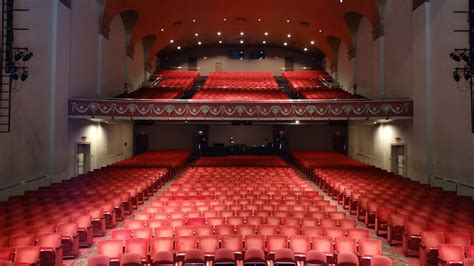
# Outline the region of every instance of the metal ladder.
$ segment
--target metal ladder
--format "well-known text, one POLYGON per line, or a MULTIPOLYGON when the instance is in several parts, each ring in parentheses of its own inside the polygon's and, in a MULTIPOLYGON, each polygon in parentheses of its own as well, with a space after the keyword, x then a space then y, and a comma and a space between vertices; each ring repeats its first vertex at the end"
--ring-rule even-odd
POLYGON ((13 31, 13 21, 8 21, 12 18, 8 13, 13 11, 13 0, 2 0, 2 17, 1 26, 0 67, 0 78, 1 82, 0 95, 0 133, 9 133, 11 129, 11 108, 12 86, 12 80, 9 74, 5 71, 8 60, 11 60, 12 53, 8 46, 12 47, 12 42, 13 40, 9 38, 8 33, 9 31, 13 31))

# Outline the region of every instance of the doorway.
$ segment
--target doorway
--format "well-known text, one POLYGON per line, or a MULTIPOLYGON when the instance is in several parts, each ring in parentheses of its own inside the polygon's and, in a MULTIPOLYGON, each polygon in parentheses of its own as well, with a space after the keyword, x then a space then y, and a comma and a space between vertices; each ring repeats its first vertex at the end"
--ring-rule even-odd
POLYGON ((407 162, 406 153, 406 148, 407 150, 406 144, 392 144, 391 147, 391 168, 393 173, 400 176, 405 177, 407 177, 407 173, 406 160, 407 162))
POLYGON ((223 70, 223 63, 221 62, 216 62, 215 65, 215 71, 218 72, 222 72, 223 70))
POLYGON ((91 169, 91 144, 87 142, 78 142, 76 143, 75 156, 75 176, 79 175, 84 174, 90 171, 91 169))

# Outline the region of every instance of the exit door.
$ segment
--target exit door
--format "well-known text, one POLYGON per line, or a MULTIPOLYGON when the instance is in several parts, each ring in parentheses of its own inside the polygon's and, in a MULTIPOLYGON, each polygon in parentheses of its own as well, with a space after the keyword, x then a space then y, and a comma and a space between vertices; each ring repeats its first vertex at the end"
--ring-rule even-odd
POLYGON ((215 71, 218 72, 222 72, 223 70, 223 63, 221 62, 216 62, 215 67, 215 71))
POLYGON ((91 152, 90 143, 86 143, 82 142, 80 143, 76 143, 75 160, 75 176, 79 175, 84 174, 90 171, 91 170, 90 166, 91 164, 91 152))
POLYGON ((391 149, 391 168, 393 173, 400 176, 407 177, 406 156, 406 144, 392 144, 391 149))

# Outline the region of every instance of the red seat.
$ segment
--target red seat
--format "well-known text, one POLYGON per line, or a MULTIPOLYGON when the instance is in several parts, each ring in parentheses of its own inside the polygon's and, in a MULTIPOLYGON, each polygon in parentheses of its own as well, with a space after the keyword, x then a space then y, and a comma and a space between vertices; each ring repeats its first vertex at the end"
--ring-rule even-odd
POLYGON ((104 255, 96 255, 88 259, 88 266, 107 266, 110 264, 110 260, 108 256, 104 255))
POLYGON ((22 246, 24 247, 19 247, 15 248, 15 252, 14 265, 35 265, 39 264, 40 260, 40 247, 36 246, 22 246))
POLYGON ((424 223, 414 222, 406 222, 405 225, 405 231, 403 237, 402 249, 405 256, 412 255, 419 255, 419 245, 421 238, 421 234, 425 229, 426 227, 424 223))
POLYGON ((279 227, 279 234, 289 236, 287 237, 294 235, 299 235, 300 233, 300 228, 299 226, 291 225, 283 225, 279 227))
POLYGON ((264 264, 266 263, 265 256, 263 249, 251 248, 252 249, 248 249, 245 253, 244 263, 247 264, 264 264))
POLYGON ((289 243, 290 247, 293 251, 296 257, 302 257, 304 258, 309 250, 311 250, 311 242, 310 237, 306 236, 298 235, 293 235, 289 237, 289 243))
POLYGON ((162 252, 173 252, 174 250, 174 242, 173 238, 169 237, 155 237, 151 242, 151 254, 154 255, 155 253, 162 252))
POLYGON ((339 227, 343 228, 348 229, 356 228, 356 221, 351 219, 341 219, 338 221, 339 227))
POLYGON ((446 244, 440 244, 437 246, 438 250, 438 265, 463 265, 464 255, 464 248, 462 245, 446 244))
POLYGON ((150 248, 150 241, 149 239, 139 238, 135 238, 133 239, 129 239, 125 241, 125 253, 133 253, 138 254, 140 255, 143 262, 147 262, 148 260, 148 251, 150 248))
POLYGON ((358 228, 354 228, 350 229, 346 229, 347 237, 353 238, 357 240, 362 239, 368 239, 369 237, 369 231, 368 229, 358 228))
POLYGON ((345 253, 349 253, 356 254, 357 252, 357 243, 355 239, 348 237, 338 237, 336 238, 335 239, 335 252, 336 254, 345 253))
POLYGON ((156 227, 154 230, 154 236, 155 238, 170 237, 170 238, 174 237, 174 231, 172 227, 168 226, 164 226, 162 227, 156 227))
POLYGON ((323 233, 323 228, 322 228, 318 226, 303 226, 302 229, 302 235, 308 236, 311 237, 319 236, 323 236, 324 232, 323 233))
POLYGON ((332 238, 333 240, 338 237, 344 237, 345 235, 345 231, 343 228, 333 227, 329 227, 327 228, 323 228, 324 236, 327 236, 332 238))
POLYGON ((34 234, 30 234, 28 235, 16 235, 11 237, 10 240, 9 245, 10 247, 14 247, 33 246, 36 244, 36 235, 34 234))
POLYGON ((438 255, 438 248, 437 250, 439 244, 445 244, 445 237, 443 232, 425 231, 421 233, 420 252, 419 257, 420 255, 420 261, 422 265, 431 264, 436 264, 438 255))
POLYGON ((256 249, 265 250, 265 236, 263 235, 248 235, 244 237, 245 242, 245 248, 246 250, 251 249, 256 249))
POLYGON ((133 238, 140 238, 147 239, 151 239, 153 234, 150 228, 137 228, 132 231, 133 234, 133 238))
POLYGON ((192 226, 177 226, 179 227, 175 227, 175 235, 176 237, 193 236, 194 234, 194 227, 192 226))
POLYGON ((291 249, 285 248, 280 248, 275 251, 274 261, 275 265, 282 264, 286 265, 289 264, 296 264, 295 261, 295 255, 291 249))
POLYGON ((2 247, 0 247, 0 260, 13 261, 14 253, 14 248, 2 247))
POLYGON ((244 236, 249 235, 255 234, 256 232, 256 226, 252 225, 242 224, 236 226, 236 234, 244 236))
POLYGON ((366 262, 370 262, 373 256, 378 255, 382 255, 382 244, 380 240, 370 239, 361 239, 358 241, 359 245, 359 255, 361 259, 361 264, 365 265, 369 263, 366 262))
POLYGON ((123 240, 124 241, 128 239, 131 239, 133 234, 133 231, 129 229, 116 229, 111 231, 111 239, 123 240))
POLYGON ((197 242, 195 237, 193 236, 184 236, 180 237, 176 237, 175 240, 175 251, 177 256, 181 256, 185 255, 185 252, 189 250, 192 250, 197 248, 197 242))
POLYGON ((122 255, 120 262, 120 266, 141 266, 142 264, 142 257, 140 254, 136 253, 126 253, 122 255))
POLYGON ((198 238, 198 248, 203 251, 206 257, 212 257, 214 256, 216 251, 219 247, 219 236, 209 235, 207 236, 202 236, 198 238))
POLYGON ((76 258, 79 254, 79 246, 78 229, 77 224, 73 223, 68 223, 66 224, 61 224, 57 226, 57 232, 62 234, 63 256, 65 258, 76 258))
POLYGON ((38 235, 38 241, 37 245, 41 248, 40 253, 41 265, 51 265, 62 266, 63 254, 62 239, 62 235, 59 233, 47 233, 38 235))
POLYGON ((235 233, 235 229, 234 226, 230 225, 218 225, 216 226, 215 227, 215 234, 218 235, 222 236, 223 235, 230 235, 235 233))
POLYGON ((205 254, 202 250, 196 249, 189 249, 191 250, 187 250, 184 255, 184 265, 191 264, 193 265, 198 264, 205 264, 205 254))
POLYGON ((125 229, 129 229, 131 230, 139 228, 142 228, 146 226, 146 222, 145 220, 133 219, 128 219, 130 220, 125 220, 124 227, 125 225, 125 229))
POLYGON ((269 254, 273 254, 279 249, 287 249, 288 247, 288 236, 284 235, 269 235, 266 237, 267 245, 267 250, 269 254))
POLYGON ((393 264, 393 263, 391 259, 385 256, 379 255, 375 255, 374 257, 373 255, 371 262, 371 266, 392 266, 393 264))
POLYGON ((257 234, 266 236, 271 235, 276 235, 278 232, 278 227, 277 225, 273 225, 266 224, 258 226, 257 230, 257 234))
POLYGON ((214 265, 235 265, 235 255, 233 250, 224 248, 220 248, 222 249, 217 249, 215 252, 214 265))
POLYGON ((469 246, 471 243, 470 237, 468 234, 460 233, 454 233, 450 232, 452 233, 445 233, 446 243, 447 244, 452 244, 464 246, 469 246))
POLYGON ((152 253, 152 265, 155 266, 173 266, 174 264, 174 256, 172 252, 173 251, 157 251, 159 252, 152 253))
POLYGON ((327 258, 328 263, 330 263, 334 262, 333 244, 333 240, 331 237, 319 236, 317 237, 313 237, 311 238, 312 246, 312 250, 316 250, 321 252, 324 253, 327 258))
POLYGON ((327 265, 327 258, 325 254, 325 253, 322 252, 317 250, 310 250, 306 255, 306 263, 310 264, 319 265, 327 265))
POLYGON ((344 266, 357 266, 359 265, 359 261, 357 256, 353 253, 339 253, 337 256, 337 265, 344 266))
POLYGON ((242 236, 238 235, 222 235, 221 238, 221 248, 228 249, 232 250, 233 252, 238 254, 243 252, 243 241, 242 236))
POLYGON ((114 261, 118 262, 123 252, 123 241, 121 240, 103 240, 98 243, 97 254, 100 255, 106 255, 112 262, 114 261))

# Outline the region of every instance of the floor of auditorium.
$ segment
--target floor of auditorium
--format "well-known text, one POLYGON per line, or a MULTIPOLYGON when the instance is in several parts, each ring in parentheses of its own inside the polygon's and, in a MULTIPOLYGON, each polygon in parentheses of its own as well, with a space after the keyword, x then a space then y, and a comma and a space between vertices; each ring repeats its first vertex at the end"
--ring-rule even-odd
MULTIPOLYGON (((394 265, 412 265, 416 266, 420 265, 418 258, 410 257, 405 257, 402 253, 401 245, 397 246, 390 246, 384 238, 376 236, 374 230, 370 229, 371 238, 382 239, 383 247, 383 251, 384 255, 392 259, 394 265)), ((74 260, 64 260, 64 266, 80 266, 87 265, 87 260, 96 254, 96 243, 102 240, 110 238, 110 233, 112 229, 108 229, 106 234, 104 237, 94 238, 94 245, 90 248, 84 249, 80 249, 80 256, 74 260)), ((180 171, 164 186, 134 212, 142 211, 145 206, 151 205, 151 202, 165 190, 174 182, 180 178, 180 176, 190 167, 186 167, 180 171)), ((336 202, 317 186, 311 182, 314 188, 322 195, 333 204, 337 206, 336 202)), ((293 167, 302 178, 308 179, 306 175, 296 167, 293 167)), ((124 228, 123 225, 124 222, 120 222, 114 229, 124 228)), ((358 221, 358 227, 366 228, 364 224, 358 221)), ((133 213, 125 218, 128 219, 133 219, 133 213)), ((345 211, 342 207, 338 206, 338 210, 345 211)), ((354 219, 356 218, 348 214, 349 218, 354 219)))

